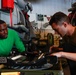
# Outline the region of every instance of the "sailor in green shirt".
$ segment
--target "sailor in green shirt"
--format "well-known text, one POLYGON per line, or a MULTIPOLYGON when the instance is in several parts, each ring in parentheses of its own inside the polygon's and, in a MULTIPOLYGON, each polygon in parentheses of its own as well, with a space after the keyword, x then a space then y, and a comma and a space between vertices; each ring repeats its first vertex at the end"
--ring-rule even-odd
POLYGON ((8 56, 10 53, 14 45, 16 47, 18 51, 22 53, 23 51, 24 53, 25 49, 24 45, 16 31, 11 29, 8 29, 6 23, 2 20, 0 20, 0 56, 8 56))

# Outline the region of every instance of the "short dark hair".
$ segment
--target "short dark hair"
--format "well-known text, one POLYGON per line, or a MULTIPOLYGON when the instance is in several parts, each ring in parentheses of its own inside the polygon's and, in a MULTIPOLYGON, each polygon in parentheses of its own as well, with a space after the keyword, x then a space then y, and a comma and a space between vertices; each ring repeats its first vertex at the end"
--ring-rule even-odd
POLYGON ((62 24, 64 21, 68 23, 70 23, 68 16, 62 12, 58 12, 54 14, 50 20, 49 23, 51 26, 54 22, 55 23, 59 25, 63 25, 62 24))
POLYGON ((0 19, 0 24, 2 24, 6 22, 2 20, 1 21, 0 19))

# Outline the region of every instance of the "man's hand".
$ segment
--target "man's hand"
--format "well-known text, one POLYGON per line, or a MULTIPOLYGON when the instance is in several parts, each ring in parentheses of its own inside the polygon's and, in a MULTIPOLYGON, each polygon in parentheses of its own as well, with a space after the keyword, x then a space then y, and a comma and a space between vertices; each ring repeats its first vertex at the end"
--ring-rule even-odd
POLYGON ((54 45, 50 47, 49 52, 51 53, 60 51, 58 49, 58 47, 55 47, 54 45))
POLYGON ((55 56, 59 57, 62 57, 62 53, 64 52, 58 52, 50 54, 55 56))
POLYGON ((61 57, 66 58, 70 60, 76 61, 76 53, 64 52, 55 52, 57 53, 52 53, 51 56, 57 56, 59 59, 61 57))

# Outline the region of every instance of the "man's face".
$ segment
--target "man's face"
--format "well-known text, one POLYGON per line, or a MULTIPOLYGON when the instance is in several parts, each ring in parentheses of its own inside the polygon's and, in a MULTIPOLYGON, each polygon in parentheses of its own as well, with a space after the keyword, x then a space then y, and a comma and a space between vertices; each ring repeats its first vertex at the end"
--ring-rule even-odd
POLYGON ((67 30, 66 25, 65 27, 63 23, 63 25, 58 25, 54 23, 53 22, 52 27, 59 35, 63 37, 67 32, 67 30))
POLYGON ((2 39, 7 38, 8 33, 7 28, 7 27, 6 23, 2 23, 4 24, 0 24, 0 38, 2 39))

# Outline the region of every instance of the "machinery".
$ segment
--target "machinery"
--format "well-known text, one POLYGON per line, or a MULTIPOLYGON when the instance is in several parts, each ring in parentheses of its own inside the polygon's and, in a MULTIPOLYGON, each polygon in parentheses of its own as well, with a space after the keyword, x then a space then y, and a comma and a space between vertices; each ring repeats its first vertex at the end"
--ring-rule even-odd
POLYGON ((12 72, 13 70, 13 72, 18 71, 22 73, 20 74, 32 75, 30 74, 35 75, 40 75, 38 74, 43 75, 63 75, 63 71, 61 65, 61 64, 56 56, 50 56, 46 55, 43 53, 37 57, 33 60, 31 61, 27 60, 27 57, 22 55, 18 55, 13 57, 0 57, 0 65, 2 62, 2 66, 4 63, 4 67, 0 70, 2 72, 10 72, 8 71, 12 72))
POLYGON ((67 10, 70 12, 72 13, 68 13, 70 14, 68 16, 70 20, 72 25, 76 26, 76 2, 74 2, 71 6, 71 8, 67 10))

